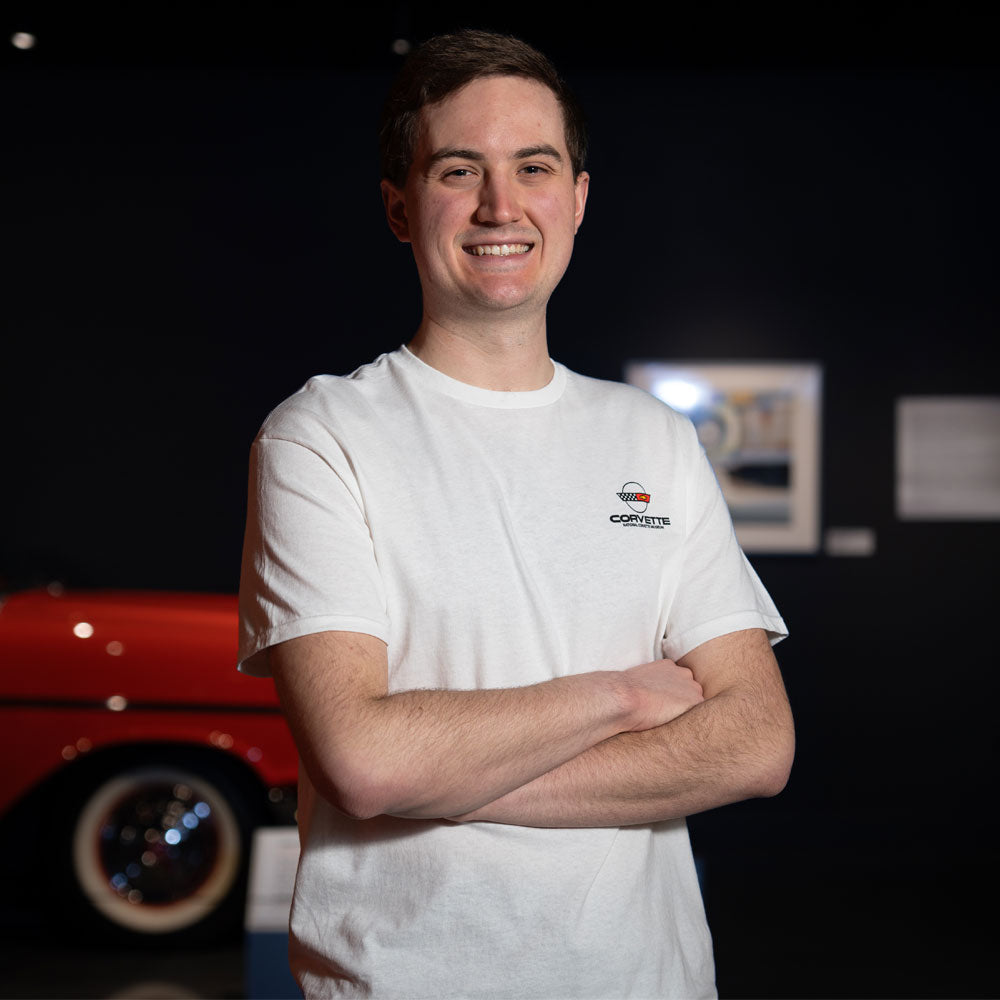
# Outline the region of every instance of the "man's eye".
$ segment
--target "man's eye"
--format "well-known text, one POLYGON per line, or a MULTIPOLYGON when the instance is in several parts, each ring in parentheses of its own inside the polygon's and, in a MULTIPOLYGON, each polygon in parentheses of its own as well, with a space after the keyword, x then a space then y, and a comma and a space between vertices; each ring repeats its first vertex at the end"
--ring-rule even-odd
POLYGON ((523 173, 530 175, 537 175, 545 173, 546 169, 540 165, 530 164, 521 168, 523 173))
POLYGON ((446 176, 453 177, 457 177, 461 178, 471 176, 472 174, 471 170, 464 168, 455 168, 447 173, 446 176))

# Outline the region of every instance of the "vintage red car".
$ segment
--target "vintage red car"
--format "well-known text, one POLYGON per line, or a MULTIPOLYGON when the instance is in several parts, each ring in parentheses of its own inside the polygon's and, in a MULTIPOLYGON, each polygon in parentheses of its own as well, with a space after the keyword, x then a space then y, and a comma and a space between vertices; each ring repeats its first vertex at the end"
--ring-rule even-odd
POLYGON ((152 942, 204 939, 240 928, 252 831, 259 825, 293 821, 297 757, 270 681, 245 677, 235 670, 237 617, 235 596, 154 592, 71 592, 57 585, 7 594, 0 603, 0 760, 0 823, 23 832, 17 850, 27 856, 36 849, 44 860, 22 865, 58 889, 46 898, 87 918, 75 923, 152 942))

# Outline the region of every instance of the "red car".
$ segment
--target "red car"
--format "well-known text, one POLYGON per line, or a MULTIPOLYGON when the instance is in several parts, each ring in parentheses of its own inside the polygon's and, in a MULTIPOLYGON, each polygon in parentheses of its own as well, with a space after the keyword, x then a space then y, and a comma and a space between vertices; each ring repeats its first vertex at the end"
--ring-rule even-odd
POLYGON ((257 825, 293 821, 298 759, 270 681, 248 678, 236 672, 237 610, 235 596, 146 592, 69 592, 53 587, 12 593, 0 602, 0 760, 0 813, 3 825, 21 832, 17 852, 59 892, 52 905, 75 909, 94 925, 148 942, 214 938, 241 925, 251 835, 257 825), (31 836, 45 863, 28 862, 24 834, 31 836))

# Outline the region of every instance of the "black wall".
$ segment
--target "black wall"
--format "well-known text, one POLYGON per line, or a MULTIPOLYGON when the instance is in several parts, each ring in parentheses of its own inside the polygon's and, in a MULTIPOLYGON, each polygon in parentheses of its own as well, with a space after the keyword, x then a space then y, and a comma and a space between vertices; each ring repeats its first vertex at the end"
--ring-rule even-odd
MULTIPOLYGON (((692 821, 719 951, 720 987, 730 995, 992 995, 983 927, 972 911, 995 871, 995 655, 992 622, 1000 527, 994 523, 902 523, 894 517, 894 400, 904 394, 997 394, 997 74, 975 45, 933 50, 928 28, 919 46, 881 57, 856 25, 839 26, 855 48, 766 47, 748 59, 736 23, 693 48, 619 31, 601 58, 598 35, 523 30, 560 59, 592 117, 591 199, 573 263, 549 310, 552 355, 585 374, 618 379, 628 358, 814 360, 824 365, 823 524, 873 527, 879 547, 871 559, 762 555, 753 559, 794 633, 778 650, 798 719, 800 755, 789 789, 778 800, 736 806, 692 821)), ((396 61, 380 37, 331 57, 306 38, 307 58, 297 59, 288 37, 281 51, 201 46, 189 60, 109 52, 4 55, 4 328, 0 383, 6 414, 0 530, 0 572, 14 583, 59 577, 71 585, 233 590, 237 587, 247 448, 265 412, 316 372, 344 373, 408 339, 419 318, 418 289, 407 249, 395 243, 381 217, 373 123, 396 61)))

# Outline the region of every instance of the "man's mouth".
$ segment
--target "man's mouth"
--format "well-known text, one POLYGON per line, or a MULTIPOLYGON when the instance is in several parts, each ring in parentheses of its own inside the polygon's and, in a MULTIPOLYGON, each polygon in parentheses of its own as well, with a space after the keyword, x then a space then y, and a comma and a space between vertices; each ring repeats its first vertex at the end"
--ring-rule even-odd
POLYGON ((534 245, 529 243, 514 243, 510 244, 479 244, 462 247, 464 251, 469 254, 479 256, 489 255, 496 256, 505 256, 526 254, 534 245))

